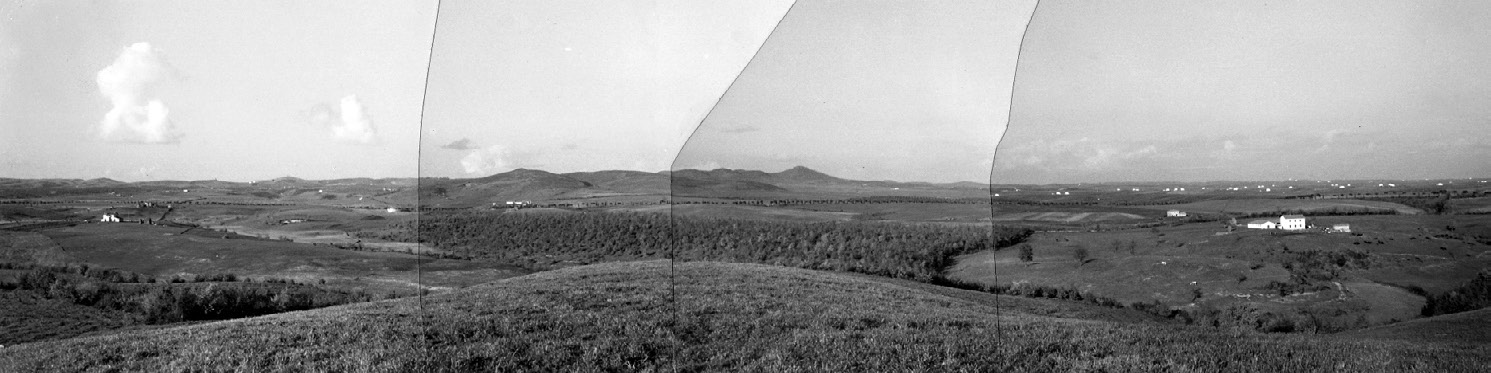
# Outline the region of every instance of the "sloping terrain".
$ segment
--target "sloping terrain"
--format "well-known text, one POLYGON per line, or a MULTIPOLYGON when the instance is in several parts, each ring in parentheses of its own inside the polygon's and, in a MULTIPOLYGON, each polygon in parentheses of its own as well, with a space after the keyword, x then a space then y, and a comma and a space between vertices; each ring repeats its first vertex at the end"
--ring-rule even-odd
POLYGON ((669 193, 669 178, 667 174, 616 170, 612 171, 582 172, 561 174, 565 176, 590 183, 600 188, 622 193, 632 193, 664 195, 669 193))
POLYGON ((1427 343, 1441 343, 1479 345, 1483 346, 1491 344, 1491 309, 1482 309, 1473 311, 1437 316, 1342 333, 1341 337, 1387 340, 1394 340, 1427 343))
POLYGON ((1273 336, 1211 332, 1168 325, 1105 322, 1037 316, 1006 310, 1000 316, 987 304, 858 276, 760 265, 693 262, 671 267, 664 261, 598 264, 521 276, 418 300, 406 298, 229 321, 13 346, 0 350, 0 371, 301 371, 708 371, 1455 371, 1491 370, 1486 347, 1465 348, 1302 336, 1273 336), (670 300, 670 271, 677 271, 677 303, 670 300))

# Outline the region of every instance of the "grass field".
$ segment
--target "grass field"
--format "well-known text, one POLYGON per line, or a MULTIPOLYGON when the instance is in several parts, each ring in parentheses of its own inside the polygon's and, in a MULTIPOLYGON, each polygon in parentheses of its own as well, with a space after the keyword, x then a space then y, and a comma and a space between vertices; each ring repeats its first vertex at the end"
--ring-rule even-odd
POLYGON ((761 220, 814 222, 827 221, 845 221, 854 219, 855 214, 848 212, 836 212, 816 211, 805 209, 753 206, 738 205, 656 205, 652 206, 608 208, 607 211, 656 213, 673 214, 680 216, 707 218, 727 218, 761 220))
POLYGON ((1354 372, 1481 371, 1491 368, 1487 346, 1456 348, 1443 345, 1296 335, 1281 336, 1214 332, 1163 324, 1111 322, 1037 316, 1009 309, 998 312, 982 301, 939 294, 858 276, 758 265, 684 262, 678 266, 678 310, 669 299, 668 262, 654 261, 584 266, 524 276, 425 298, 422 311, 415 299, 390 300, 229 321, 11 346, 0 351, 0 371, 97 371, 605 371, 845 371, 1350 371, 1354 372))
POLYGON ((134 316, 116 311, 107 311, 75 304, 65 301, 44 298, 30 291, 8 290, 0 290, 0 345, 12 345, 25 341, 36 341, 68 338, 93 332, 118 329, 138 322, 134 316))
POLYGON ((416 262, 429 274, 420 279, 424 286, 455 287, 520 275, 528 271, 504 264, 428 258, 399 253, 344 250, 328 246, 249 238, 221 238, 224 234, 202 229, 186 229, 150 225, 92 223, 44 229, 37 232, 4 232, 4 236, 35 241, 44 246, 46 239, 56 243, 55 249, 70 263, 85 263, 157 276, 220 274, 230 273, 245 277, 267 277, 314 281, 325 279, 333 285, 366 291, 406 293, 415 290, 416 262))
POLYGON ((1181 204, 1151 206, 1152 209, 1163 210, 1175 209, 1191 212, 1267 213, 1284 210, 1317 211, 1324 212, 1337 209, 1343 211, 1368 210, 1392 210, 1399 214, 1410 215, 1424 214, 1423 210, 1391 202, 1343 199, 1237 199, 1233 200, 1212 200, 1181 204))
POLYGON ((1484 214, 1491 213, 1491 197, 1479 197, 1475 198, 1452 199, 1448 201, 1449 209, 1452 213, 1461 214, 1484 214))
POLYGON ((1360 330, 1341 333, 1340 337, 1385 340, 1394 340, 1427 343, 1442 343, 1470 348, 1483 347, 1491 343, 1491 309, 1478 310, 1438 316, 1360 330))
MULTIPOLYGON (((1361 235, 1275 232, 1245 229, 1230 234, 1218 223, 1198 223, 1169 227, 1096 232, 1040 232, 1027 240, 1034 254, 1032 262, 1020 261, 1018 250, 987 251, 963 256, 949 272, 951 278, 979 283, 1020 284, 1072 288, 1115 299, 1123 303, 1158 301, 1169 307, 1185 309, 1195 307, 1225 308, 1234 304, 1284 315, 1304 311, 1340 329, 1415 319, 1425 299, 1403 288, 1415 285, 1433 294, 1446 291, 1475 277, 1480 270, 1491 266, 1491 246, 1464 239, 1434 238, 1450 232, 1445 226, 1469 227, 1478 224, 1475 216, 1358 216, 1317 218, 1314 224, 1348 223, 1361 235), (1302 270, 1302 252, 1363 256, 1364 263, 1325 263, 1318 275, 1330 278, 1310 281, 1317 288, 1281 295, 1270 283, 1292 283, 1302 270), (1073 256, 1079 248, 1090 253, 1086 261, 1080 264, 1073 256)), ((1453 232, 1464 232, 1472 228, 1458 228, 1453 232)))

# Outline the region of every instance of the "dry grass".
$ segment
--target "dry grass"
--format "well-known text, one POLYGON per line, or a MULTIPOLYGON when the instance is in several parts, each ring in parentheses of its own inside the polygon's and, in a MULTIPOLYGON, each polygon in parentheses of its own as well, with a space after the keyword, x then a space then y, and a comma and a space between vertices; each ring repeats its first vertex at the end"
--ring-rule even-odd
POLYGON ((513 278, 426 298, 423 311, 413 299, 392 300, 214 323, 13 346, 0 351, 0 371, 596 371, 972 371, 1486 371, 1491 351, 1487 347, 1453 348, 1438 345, 1312 337, 1220 333, 1168 325, 1105 322, 1036 316, 1006 311, 998 318, 987 304, 858 276, 751 264, 680 263, 677 268, 678 309, 671 300, 668 262, 650 261, 583 266, 513 278), (420 320, 428 321, 422 337, 420 320))

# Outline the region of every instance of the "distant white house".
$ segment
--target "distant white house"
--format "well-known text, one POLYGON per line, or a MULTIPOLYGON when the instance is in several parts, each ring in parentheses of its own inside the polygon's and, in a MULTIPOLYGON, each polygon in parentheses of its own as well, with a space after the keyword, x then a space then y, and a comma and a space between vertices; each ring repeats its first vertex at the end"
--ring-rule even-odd
POLYGON ((1186 217, 1187 213, 1183 211, 1173 209, 1168 211, 1167 212, 1166 216, 1169 217, 1186 217))
POLYGON ((386 210, 386 212, 391 213, 395 213, 400 211, 395 207, 388 207, 386 210))
POLYGON ((1332 232, 1351 233, 1350 224, 1333 224, 1331 230, 1332 232))
POLYGON ((1295 230, 1304 230, 1307 226, 1306 221, 1306 217, 1302 215, 1283 215, 1277 219, 1272 219, 1254 220, 1247 223, 1247 228, 1254 229, 1272 229, 1295 230))
POLYGON ((1254 229, 1277 229, 1279 223, 1271 219, 1265 219, 1261 220, 1254 220, 1247 223, 1247 228, 1254 229))
POLYGON ((114 214, 104 214, 101 218, 100 222, 120 222, 121 220, 114 214))

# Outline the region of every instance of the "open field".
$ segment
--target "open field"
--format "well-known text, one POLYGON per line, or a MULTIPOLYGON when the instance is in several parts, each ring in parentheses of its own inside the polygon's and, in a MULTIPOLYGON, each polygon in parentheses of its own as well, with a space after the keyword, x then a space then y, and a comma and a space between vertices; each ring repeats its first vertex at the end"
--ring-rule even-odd
POLYGON ((1483 347, 1491 343, 1491 309, 1480 310, 1437 316, 1393 324, 1346 332, 1338 335, 1343 338, 1353 338, 1408 341, 1424 343, 1442 343, 1473 348, 1479 346, 1483 347))
POLYGON ((1409 215, 1424 214, 1423 210, 1395 203, 1376 201, 1344 199, 1228 199, 1226 200, 1212 200, 1181 204, 1152 206, 1151 208, 1162 210, 1176 209, 1186 211, 1217 213, 1269 213, 1277 211, 1295 211, 1327 213, 1333 210, 1346 211, 1391 211, 1398 214, 1409 215))
POLYGON ((739 205, 654 205, 652 206, 607 208, 606 211, 621 212, 634 212, 672 214, 679 216, 706 218, 729 218, 759 220, 796 221, 805 222, 844 221, 855 219, 856 214, 845 212, 829 212, 804 209, 739 205))
MULTIPOLYGON (((0 371, 218 370, 451 371, 490 370, 594 370, 775 371, 794 370, 875 371, 936 370, 1075 371, 1478 371, 1488 369, 1484 310, 1420 319, 1427 295, 1442 296, 1491 266, 1491 215, 1470 215, 1487 200, 1457 194, 1443 216, 1399 203, 1351 199, 1278 199, 1286 193, 1216 190, 1229 183, 1195 183, 1185 191, 1133 190, 1113 185, 996 186, 996 204, 983 203, 989 192, 973 183, 940 184, 850 181, 799 168, 779 173, 738 170, 697 171, 681 184, 665 173, 617 172, 555 174, 530 169, 475 179, 432 179, 416 194, 412 180, 311 181, 287 178, 253 183, 195 182, 131 183, 129 187, 4 191, 54 203, 0 203, 0 262, 124 269, 162 278, 220 274, 296 280, 294 286, 403 295, 428 290, 423 309, 415 299, 388 300, 202 324, 146 327, 124 315, 66 301, 68 292, 4 292, 0 331, 23 344, 0 349, 0 371), (1314 226, 1349 223, 1354 233, 1227 230, 1221 211, 1238 215, 1304 210, 1314 226), (488 204, 531 197, 544 207, 492 210, 488 204), (79 223, 106 213, 159 224, 79 223), (628 262, 666 257, 739 263, 679 262, 675 278, 662 261, 628 262), (383 209, 416 205, 415 195, 442 209, 416 213, 383 209), (1365 208, 1398 215, 1314 216, 1365 208), (1198 218, 1163 218, 1169 208, 1193 212, 1198 218), (677 320, 669 293, 674 284, 679 292, 677 320), (1020 259, 1022 239, 1034 254, 1030 261, 1020 259), (693 188, 680 195, 666 193, 669 186, 693 188), (193 202, 146 206, 149 200, 193 202)), ((1368 193, 1370 188, 1300 184, 1288 193, 1368 193)), ((0 283, 18 283, 21 270, 0 269, 0 283)), ((1436 189, 1424 185, 1414 198, 1435 198, 1436 189)), ((256 282, 231 286, 283 286, 256 282)))
POLYGON ((1448 201, 1450 212, 1457 214, 1486 214, 1491 213, 1491 197, 1479 197, 1477 198, 1466 198, 1452 199, 1448 201))
POLYGON ((387 252, 351 251, 330 246, 251 238, 224 238, 222 233, 199 229, 187 229, 135 224, 86 223, 38 230, 30 235, 7 233, 40 241, 34 234, 39 234, 55 243, 55 249, 70 262, 91 264, 157 276, 199 275, 232 273, 244 277, 266 277, 296 279, 307 281, 326 280, 334 284, 404 292, 414 290, 416 262, 430 272, 452 272, 425 278, 424 286, 448 287, 472 283, 462 271, 472 271, 488 281, 527 273, 515 267, 445 259, 432 259, 408 254, 387 252), (443 278, 464 278, 451 283, 438 282, 443 278))
POLYGON ((979 283, 999 283, 1071 288, 1117 299, 1124 303, 1159 301, 1168 307, 1225 309, 1236 304, 1267 312, 1292 314, 1300 311, 1322 315, 1318 321, 1335 330, 1415 319, 1424 304, 1424 298, 1403 288, 1414 286, 1430 293, 1444 292, 1475 277, 1477 272, 1491 266, 1491 246, 1467 240, 1433 238, 1446 232, 1444 224, 1471 224, 1466 217, 1418 216, 1354 216, 1318 218, 1316 224, 1350 223, 1357 234, 1289 233, 1245 229, 1229 234, 1217 223, 1199 223, 1155 228, 1096 232, 1039 232, 1026 241, 1034 253, 1032 261, 1022 261, 1017 250, 988 251, 962 256, 948 274, 952 278, 979 283), (1079 248, 1090 253, 1083 263, 1073 258, 1079 248), (1276 284, 1299 284, 1282 293, 1276 284))

